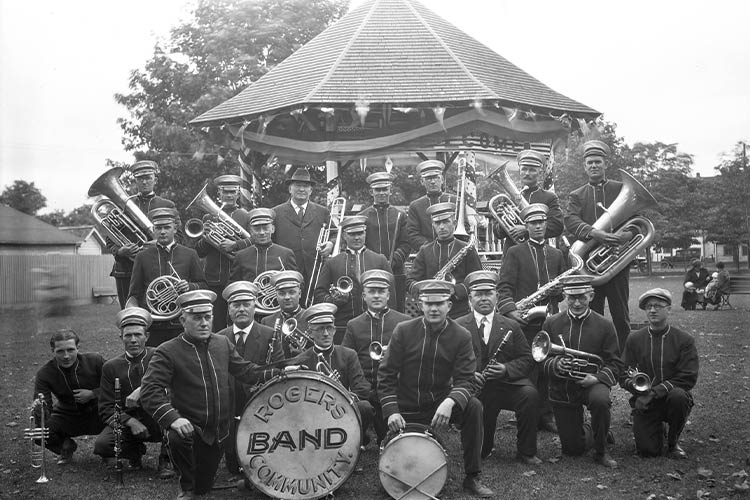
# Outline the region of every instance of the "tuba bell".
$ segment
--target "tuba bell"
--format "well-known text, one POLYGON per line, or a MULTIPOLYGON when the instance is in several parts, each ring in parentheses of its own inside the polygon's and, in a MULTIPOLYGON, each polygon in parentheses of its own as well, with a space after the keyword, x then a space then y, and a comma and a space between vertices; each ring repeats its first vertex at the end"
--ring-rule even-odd
POLYGON ((276 290, 272 283, 273 277, 281 271, 275 270, 268 270, 256 276, 253 282, 258 286, 258 291, 255 302, 255 313, 262 315, 267 315, 272 314, 280 310, 276 290))
POLYGON ((378 341, 374 341, 370 343, 368 351, 369 351, 369 357, 374 361, 381 361, 385 355, 388 349, 388 344, 383 345, 378 341))
POLYGON ((532 357, 537 363, 545 362, 545 371, 551 372, 555 377, 576 380, 581 380, 590 374, 594 375, 604 367, 604 361, 600 356, 569 348, 552 343, 548 333, 542 330, 533 338, 531 348, 532 357))
MULTIPOLYGON (((186 210, 195 205, 203 209, 208 215, 203 221, 194 218, 187 221, 185 225, 185 233, 190 237, 202 237, 210 244, 220 251, 220 244, 227 241, 233 242, 244 239, 250 239, 250 234, 228 214, 221 209, 211 198, 207 192, 207 188, 208 184, 206 184, 188 205, 186 210)), ((233 259, 234 254, 224 254, 233 259)))
POLYGON ((646 209, 658 207, 658 201, 631 175, 620 168, 623 184, 622 189, 608 209, 598 204, 606 212, 593 223, 593 229, 615 232, 627 230, 634 233, 633 238, 624 244, 612 247, 600 244, 594 238, 587 241, 577 240, 569 250, 584 259, 586 272, 594 275, 593 286, 601 286, 609 281, 632 261, 640 251, 648 247, 654 241, 655 229, 651 221, 644 217, 634 215, 646 209))
MULTIPOLYGON (((488 209, 493 217, 498 223, 510 238, 510 228, 520 225, 523 227, 524 223, 520 216, 520 212, 529 205, 528 201, 522 196, 523 191, 518 189, 510 177, 507 171, 507 162, 500 166, 493 174, 499 175, 499 181, 505 193, 501 193, 494 196, 488 201, 488 209)), ((512 238, 515 243, 521 243, 526 241, 527 237, 523 236, 519 238, 512 238)))

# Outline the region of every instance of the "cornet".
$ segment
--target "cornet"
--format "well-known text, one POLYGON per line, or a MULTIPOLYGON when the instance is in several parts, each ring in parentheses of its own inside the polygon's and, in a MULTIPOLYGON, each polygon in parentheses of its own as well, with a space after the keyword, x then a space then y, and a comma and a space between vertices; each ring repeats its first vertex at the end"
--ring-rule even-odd
POLYGON ((551 372, 555 377, 576 380, 582 380, 589 374, 594 375, 603 368, 604 362, 602 358, 596 355, 558 345, 552 343, 548 333, 542 330, 532 339, 531 351, 533 359, 537 362, 545 362, 545 372, 549 362, 551 366, 551 372))
POLYGON ((336 381, 340 381, 340 374, 337 370, 333 369, 327 361, 322 353, 317 353, 318 361, 316 364, 316 371, 336 381))
POLYGON ((281 330, 284 340, 288 341, 289 345, 298 351, 304 350, 308 344, 312 344, 313 340, 307 333, 303 332, 298 328, 298 324, 296 318, 289 318, 282 323, 281 330))
POLYGON ((388 349, 388 344, 384 345, 377 341, 372 341, 369 346, 369 354, 370 358, 374 361, 381 361, 385 355, 388 349))
POLYGON ((639 371, 637 367, 635 368, 629 368, 627 371, 627 375, 631 382, 632 387, 634 391, 640 394, 645 394, 651 390, 651 380, 649 375, 643 372, 639 371))
POLYGON ((31 466, 34 468, 40 468, 41 476, 35 481, 38 483, 46 483, 50 481, 46 476, 46 460, 45 455, 46 441, 49 437, 49 428, 45 426, 45 400, 44 396, 41 392, 32 404, 30 417, 29 428, 24 429, 24 437, 29 439, 30 443, 30 454, 31 466), (40 411, 40 425, 36 427, 36 422, 34 412, 38 407, 40 411), (39 449, 35 445, 36 440, 40 440, 39 449))
POLYGON ((354 282, 352 278, 348 276, 342 276, 338 278, 336 283, 331 285, 328 292, 333 296, 335 292, 340 295, 345 295, 351 293, 354 287, 354 282))

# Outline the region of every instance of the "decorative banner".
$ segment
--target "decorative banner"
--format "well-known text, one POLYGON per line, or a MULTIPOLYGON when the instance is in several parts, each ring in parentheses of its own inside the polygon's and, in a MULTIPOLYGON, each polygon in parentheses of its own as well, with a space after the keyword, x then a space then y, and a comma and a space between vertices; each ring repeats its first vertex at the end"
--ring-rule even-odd
POLYGON ((334 199, 340 196, 341 188, 341 184, 339 175, 338 162, 329 160, 325 162, 326 168, 326 184, 328 189, 326 197, 327 199, 327 206, 330 207, 334 199))
MULTIPOLYGON (((240 176, 242 180, 240 188, 240 205, 245 208, 249 209, 260 205, 261 201, 261 190, 259 177, 255 173, 251 165, 251 150, 248 147, 238 154, 238 159, 240 166, 240 176)), ((272 157, 269 157, 269 161, 272 161, 272 157)))
POLYGON ((360 158, 359 162, 361 171, 364 173, 367 167, 367 158, 365 157, 361 158, 360 158))

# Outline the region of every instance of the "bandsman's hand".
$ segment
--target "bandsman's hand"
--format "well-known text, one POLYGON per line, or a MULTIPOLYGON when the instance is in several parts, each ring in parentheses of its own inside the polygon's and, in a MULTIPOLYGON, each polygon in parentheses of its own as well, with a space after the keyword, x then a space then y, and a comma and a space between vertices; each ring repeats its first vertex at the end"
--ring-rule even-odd
POLYGON ((590 374, 586 374, 586 376, 582 379, 576 383, 584 388, 588 388, 600 382, 599 381, 594 375, 590 374))
POLYGON ((140 438, 146 438, 149 434, 147 427, 143 424, 137 419, 132 416, 125 424, 129 427, 133 436, 140 438))
POLYGON ((395 413, 390 416, 387 423, 388 427, 391 432, 397 433, 404 429, 406 424, 405 420, 403 418, 400 413, 395 413))
POLYGON ((509 232, 509 236, 515 240, 517 240, 527 235, 527 231, 525 226, 518 225, 510 228, 508 232, 509 232))
POLYGON ((86 389, 77 389, 73 390, 75 402, 79 404, 84 404, 96 398, 96 397, 93 391, 86 389))
POLYGON ((349 301, 350 297, 350 292, 344 293, 340 293, 336 287, 331 288, 331 295, 332 299, 336 305, 340 305, 344 304, 349 301))
POLYGON ((330 256, 333 250, 334 244, 333 242, 329 241, 328 241, 319 248, 319 251, 322 258, 326 258, 330 256))
POLYGON ((286 372, 296 371, 302 369, 302 365, 290 365, 283 368, 283 371, 286 372))
POLYGON ((122 247, 117 250, 117 255, 121 257, 131 258, 135 258, 140 248, 134 243, 122 247))
POLYGON ((139 386, 126 397, 125 404, 126 408, 134 408, 139 406, 139 402, 141 390, 141 387, 139 386))
POLYGON ((183 439, 189 437, 194 431, 194 427, 188 419, 182 417, 177 419, 172 423, 170 427, 178 433, 183 439))
POLYGON ((480 372, 475 372, 474 377, 476 385, 477 384, 480 386, 484 386, 485 382, 486 384, 486 379, 484 375, 480 372))
POLYGON ((175 286, 176 291, 179 293, 184 293, 188 291, 189 291, 189 285, 187 281, 185 280, 179 280, 175 286))
POLYGON ((528 321, 527 321, 523 319, 520 311, 514 310, 510 311, 505 314, 506 316, 524 326, 528 324, 528 321))
POLYGON ((616 246, 620 244, 620 240, 618 236, 612 233, 601 230, 594 229, 590 234, 591 238, 602 244, 610 246, 616 246))
POLYGON ((506 375, 507 371, 506 365, 501 363, 495 362, 490 362, 485 369, 485 373, 487 380, 495 380, 502 379, 506 375))
POLYGON ((619 231, 614 235, 617 239, 618 245, 622 245, 628 242, 633 238, 633 234, 629 231, 623 230, 624 231, 619 231))
POLYGON ((446 398, 438 407, 431 422, 431 427, 437 430, 440 430, 448 427, 452 413, 453 406, 455 405, 455 401, 450 398, 446 398))
POLYGON ((229 253, 233 252, 236 248, 236 243, 232 241, 228 240, 225 240, 220 243, 219 247, 220 251, 225 253, 229 253))

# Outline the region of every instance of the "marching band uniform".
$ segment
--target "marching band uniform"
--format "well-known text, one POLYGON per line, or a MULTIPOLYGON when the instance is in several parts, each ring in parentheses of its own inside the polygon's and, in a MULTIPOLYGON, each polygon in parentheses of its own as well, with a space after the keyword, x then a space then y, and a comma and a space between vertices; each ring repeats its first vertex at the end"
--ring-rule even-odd
MULTIPOLYGON (((605 212, 598 204, 608 208, 616 198, 622 189, 622 183, 604 178, 601 182, 594 184, 590 182, 570 193, 567 213, 565 217, 565 227, 577 240, 587 240, 591 239, 592 226, 605 212)), ((610 313, 617 332, 618 343, 622 351, 630 329, 628 300, 629 300, 629 266, 625 266, 623 270, 618 273, 608 282, 600 286, 594 288, 594 298, 591 303, 591 308, 600 314, 604 315, 604 303, 606 298, 609 304, 610 313)), ((606 159, 609 154, 609 147, 600 140, 588 141, 584 144, 584 160, 590 156, 599 156, 606 159)))
MULTIPOLYGON (((560 345, 561 338, 567 348, 599 356, 604 364, 598 372, 592 374, 597 380, 597 384, 584 388, 575 380, 556 376, 553 369, 557 356, 546 359, 543 368, 549 379, 549 395, 557 424, 563 454, 575 456, 583 454, 592 445, 592 431, 595 461, 612 468, 617 465, 606 453, 611 416, 610 411, 610 389, 617 381, 622 368, 614 325, 607 319, 587 307, 580 315, 574 315, 569 309, 546 319, 541 330, 548 332, 552 343, 560 345), (583 405, 587 406, 591 414, 591 426, 583 424, 583 405)), ((566 295, 587 295, 593 292, 592 276, 576 275, 561 278, 566 295)))
MULTIPOLYGON (((261 274, 267 271, 297 270, 297 263, 294 251, 270 241, 266 243, 255 242, 252 246, 238 252, 235 258, 230 278, 232 282, 241 280, 248 281, 253 281, 261 274)), ((275 215, 273 210, 265 208, 256 208, 250 212, 250 226, 256 226, 268 224, 273 224, 275 215)))
MULTIPOLYGON (((484 407, 484 440, 482 448, 482 458, 489 457, 493 450, 497 418, 501 409, 511 410, 515 412, 517 423, 517 458, 528 465, 538 465, 542 463, 537 457, 537 426, 539 407, 539 396, 536 388, 530 379, 535 367, 529 346, 518 323, 495 313, 493 309, 489 314, 483 315, 475 309, 471 312, 456 320, 457 324, 468 330, 472 337, 473 348, 477 361, 476 372, 481 373, 493 359, 505 366, 505 374, 500 378, 488 379, 477 396, 484 407), (498 350, 505 339, 502 349, 498 350)), ((496 272, 480 270, 468 275, 465 282, 470 291, 495 291, 497 284, 496 272)))
MULTIPOLYGON (((173 241, 165 247, 158 243, 146 246, 136 257, 132 274, 128 301, 135 300, 133 304, 143 308, 148 308, 145 295, 149 284, 158 277, 176 273, 180 279, 187 281, 190 290, 203 289, 207 287, 205 276, 196 251, 173 241)), ((181 328, 176 319, 166 321, 154 321, 149 330, 148 346, 156 346, 165 341, 176 336, 181 328)), ((176 212, 171 209, 156 209, 149 212, 149 217, 155 225, 160 223, 171 222, 176 223, 176 212)))
MULTIPOLYGON (((406 230, 409 244, 415 253, 425 244, 435 240, 436 236, 432 226, 432 219, 427 212, 428 208, 434 204, 447 202, 456 203, 458 198, 453 194, 442 192, 442 184, 441 191, 427 194, 411 202, 408 209, 406 230)), ((445 167, 444 163, 438 160, 427 160, 418 164, 416 170, 424 185, 428 177, 439 175, 442 183, 442 178, 445 167)))
MULTIPOLYGON (((457 239, 451 234, 448 239, 442 240, 438 239, 422 246, 419 250, 407 277, 406 285, 410 293, 414 296, 416 291, 415 284, 421 280, 432 278, 442 269, 445 264, 468 244, 457 239)), ((469 310, 467 289, 463 282, 465 277, 471 272, 482 269, 481 261, 475 249, 471 249, 451 272, 456 282, 454 296, 450 298, 453 305, 449 313, 450 318, 457 318, 466 314, 469 310)), ((426 212, 435 221, 440 221, 454 216, 456 206, 452 203, 439 203, 429 207, 426 212)))
MULTIPOLYGON (((261 324, 274 329, 278 318, 282 323, 290 319, 294 319, 297 325, 297 329, 302 332, 307 332, 307 324, 304 319, 302 313, 306 310, 300 306, 299 301, 301 297, 301 291, 304 286, 303 276, 298 271, 287 270, 275 274, 271 279, 271 284, 277 292, 277 297, 282 290, 285 290, 284 297, 288 295, 293 298, 279 300, 280 310, 263 318, 261 324), (296 296, 296 300, 289 289, 298 288, 299 291, 296 296), (289 299, 289 303, 284 302, 289 299)), ((285 357, 289 358, 298 353, 293 353, 289 342, 282 342, 285 357)))
MULTIPOLYGON (((388 260, 384 255, 374 252, 363 246, 357 249, 347 247, 345 251, 328 259, 322 267, 314 293, 316 303, 327 302, 336 304, 335 323, 337 330, 335 344, 341 344, 347 323, 353 317, 360 315, 365 308, 363 303, 360 277, 363 272, 374 269, 379 269, 392 273, 388 260), (353 288, 348 295, 332 294, 330 289, 341 276, 347 276, 353 279, 353 288)), ((365 231, 365 218, 361 216, 351 216, 345 218, 341 225, 341 230, 345 233, 357 233, 365 231)), ((396 293, 391 288, 391 306, 396 293)))
MULTIPOLYGON (((633 430, 637 451, 643 456, 659 456, 663 450, 664 431, 662 422, 668 423, 668 453, 675 458, 687 458, 686 454, 679 446, 678 441, 694 403, 691 391, 697 382, 699 367, 699 359, 694 339, 690 334, 679 328, 668 324, 665 316, 665 327, 657 330, 651 325, 631 333, 627 340, 623 358, 625 367, 634 368, 648 375, 651 381, 651 388, 647 394, 650 401, 645 408, 638 408, 637 401, 639 393, 634 390, 632 380, 625 372, 620 377, 621 386, 632 394, 630 401, 631 407, 635 408, 633 416, 633 430)), ((672 302, 671 292, 660 288, 646 291, 639 299, 639 307, 645 310, 648 299, 657 299, 664 306, 670 306, 672 302)))
MULTIPOLYGON (((375 412, 374 427, 379 444, 388 432, 383 419, 380 402, 377 396, 377 373, 380 362, 372 358, 370 354, 370 344, 376 341, 380 343, 383 348, 387 349, 393 330, 398 323, 412 319, 409 315, 400 312, 387 307, 383 310, 375 312, 369 309, 352 319, 347 324, 346 331, 341 345, 354 350, 357 354, 359 363, 370 386, 368 398, 375 412)), ((392 286, 393 277, 389 273, 378 270, 370 270, 362 274, 362 287, 378 287, 387 289, 392 286)))
MULTIPOLYGON (((207 339, 200 338, 193 332, 186 332, 162 344, 155 351, 142 382, 141 400, 144 408, 166 432, 171 456, 179 475, 181 497, 204 494, 211 490, 222 453, 222 443, 229 435, 230 421, 232 417, 232 398, 229 381, 230 375, 247 384, 252 384, 259 380, 266 380, 278 374, 279 370, 260 370, 254 362, 243 360, 226 336, 209 333, 207 339), (171 426, 179 419, 188 419, 195 431, 185 438, 171 426), (205 370, 208 365, 213 370, 205 370)), ((207 290, 194 290, 180 295, 177 300, 183 311, 183 318, 188 314, 204 314, 211 311, 215 294, 207 290)))
MULTIPOLYGON (((360 215, 366 217, 366 237, 365 246, 369 249, 385 256, 389 259, 395 278, 395 308, 403 313, 405 297, 405 285, 404 264, 410 254, 411 248, 406 231, 407 217, 402 211, 390 205, 388 201, 380 202, 376 199, 373 205, 363 210, 360 215)), ((381 199, 389 199, 393 176, 386 172, 378 172, 370 175, 366 178, 372 195, 381 199), (377 194, 376 190, 387 190, 387 194, 377 194)))
MULTIPOLYGON (((232 264, 232 259, 215 247, 204 238, 199 238, 194 247, 199 257, 205 259, 204 272, 208 288, 218 295, 214 306, 213 331, 217 332, 227 326, 227 305, 221 294, 229 281, 232 264)), ((226 213, 244 229, 249 231, 250 219, 248 212, 244 208, 239 208, 236 203, 242 178, 236 175, 223 175, 215 178, 213 182, 218 188, 221 198, 233 197, 233 202, 222 204, 221 209, 226 213)), ((243 239, 235 242, 231 251, 246 248, 249 244, 249 240, 243 239)), ((211 216, 207 214, 204 219, 211 216)))

